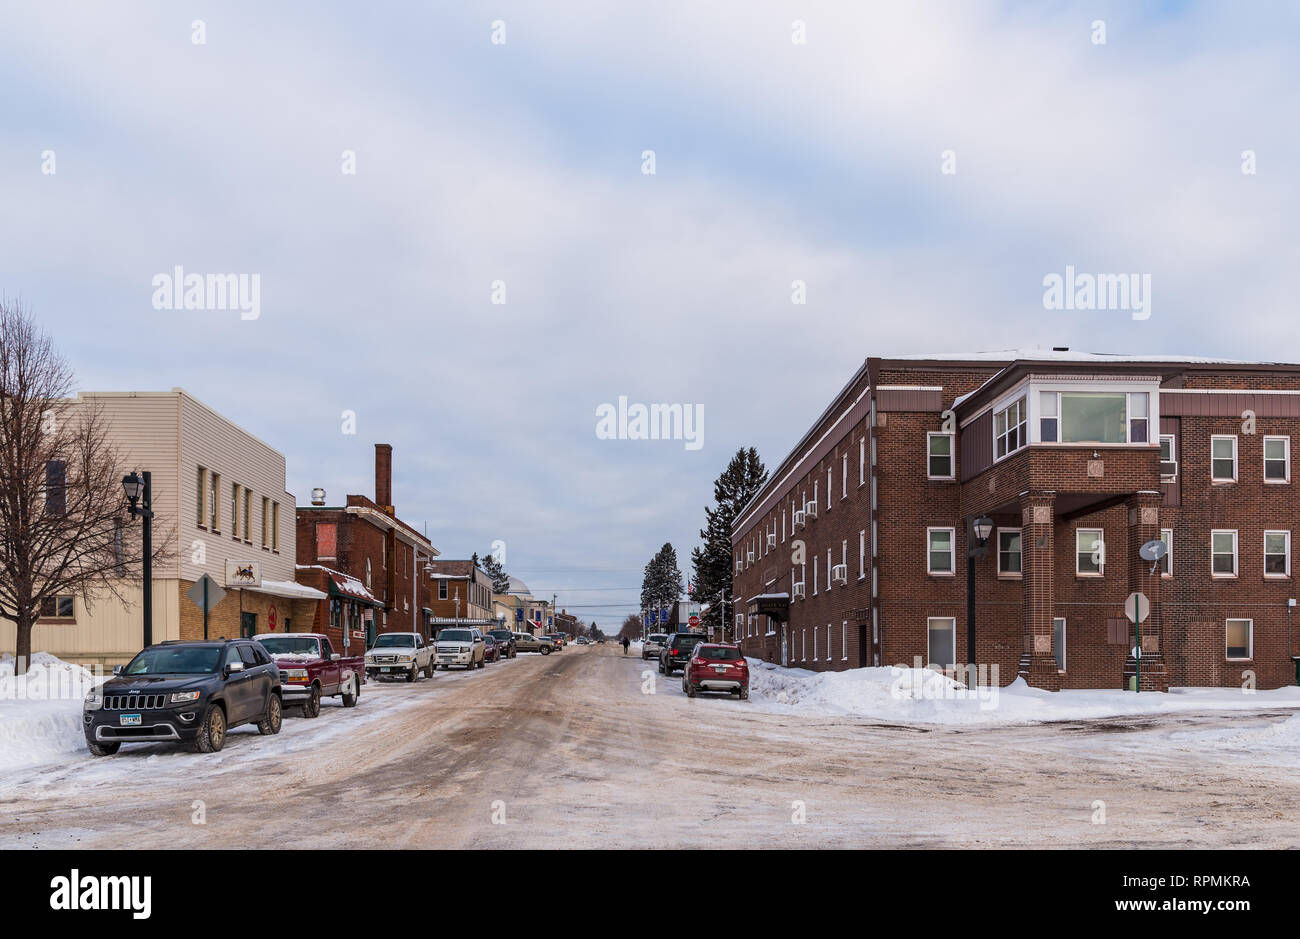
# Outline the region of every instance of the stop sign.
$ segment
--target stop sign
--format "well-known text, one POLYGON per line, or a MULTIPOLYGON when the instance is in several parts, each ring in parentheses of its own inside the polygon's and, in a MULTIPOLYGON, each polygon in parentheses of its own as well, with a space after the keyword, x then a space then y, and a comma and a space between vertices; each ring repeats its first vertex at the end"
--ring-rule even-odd
POLYGON ((691 615, 688 620, 689 625, 692 627, 698 627, 700 623, 700 619, 698 615, 691 615))

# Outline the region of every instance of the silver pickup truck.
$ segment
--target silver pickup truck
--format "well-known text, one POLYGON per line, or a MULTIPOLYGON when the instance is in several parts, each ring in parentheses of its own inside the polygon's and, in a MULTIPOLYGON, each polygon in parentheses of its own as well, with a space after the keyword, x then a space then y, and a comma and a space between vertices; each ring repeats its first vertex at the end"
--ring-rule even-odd
POLYGON ((422 671, 427 679, 433 677, 434 665, 432 648, 424 642, 420 633, 393 632, 380 634, 365 655, 365 667, 367 676, 372 678, 387 677, 404 677, 407 682, 415 681, 418 673, 422 671))

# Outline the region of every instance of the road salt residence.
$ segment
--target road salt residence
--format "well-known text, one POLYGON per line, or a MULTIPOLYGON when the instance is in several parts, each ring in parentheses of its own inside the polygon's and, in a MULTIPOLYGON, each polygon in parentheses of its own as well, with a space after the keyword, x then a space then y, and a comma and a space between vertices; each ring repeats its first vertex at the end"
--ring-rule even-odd
POLYGON ((900 664, 968 665, 972 624, 976 666, 996 666, 1001 685, 1021 676, 1037 688, 1131 688, 1138 637, 1126 616, 1125 599, 1141 591, 1151 609, 1140 630, 1140 687, 1278 685, 1296 682, 1291 545, 1300 517, 1291 464, 1291 438, 1300 433, 1300 365, 1057 351, 868 358, 737 519, 733 529, 735 630, 747 654, 818 671, 900 664), (973 561, 973 595, 968 589, 968 551, 978 548, 975 519, 988 520, 988 539, 973 561), (1162 541, 1168 552, 1155 562, 1139 557, 1142 544, 1162 541))

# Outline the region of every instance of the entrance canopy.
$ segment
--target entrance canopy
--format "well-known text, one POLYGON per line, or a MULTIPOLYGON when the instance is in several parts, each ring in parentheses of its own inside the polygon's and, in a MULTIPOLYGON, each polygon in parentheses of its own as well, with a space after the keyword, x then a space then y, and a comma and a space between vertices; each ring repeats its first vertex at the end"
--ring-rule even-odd
POLYGON ((755 615, 765 615, 774 620, 784 622, 789 621, 790 593, 770 593, 753 596, 747 601, 749 613, 755 615))

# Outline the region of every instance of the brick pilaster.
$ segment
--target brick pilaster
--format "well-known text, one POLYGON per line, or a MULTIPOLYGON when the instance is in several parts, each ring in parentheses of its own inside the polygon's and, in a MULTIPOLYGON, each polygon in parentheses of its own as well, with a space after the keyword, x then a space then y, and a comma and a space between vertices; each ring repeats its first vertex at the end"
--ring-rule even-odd
POLYGON ((1053 618, 1055 614, 1054 582, 1055 576, 1054 541, 1054 512, 1055 492, 1031 492, 1021 496, 1022 524, 1023 594, 1022 619, 1023 645, 1019 673, 1032 686, 1049 690, 1060 690, 1060 679, 1053 650, 1053 618))

